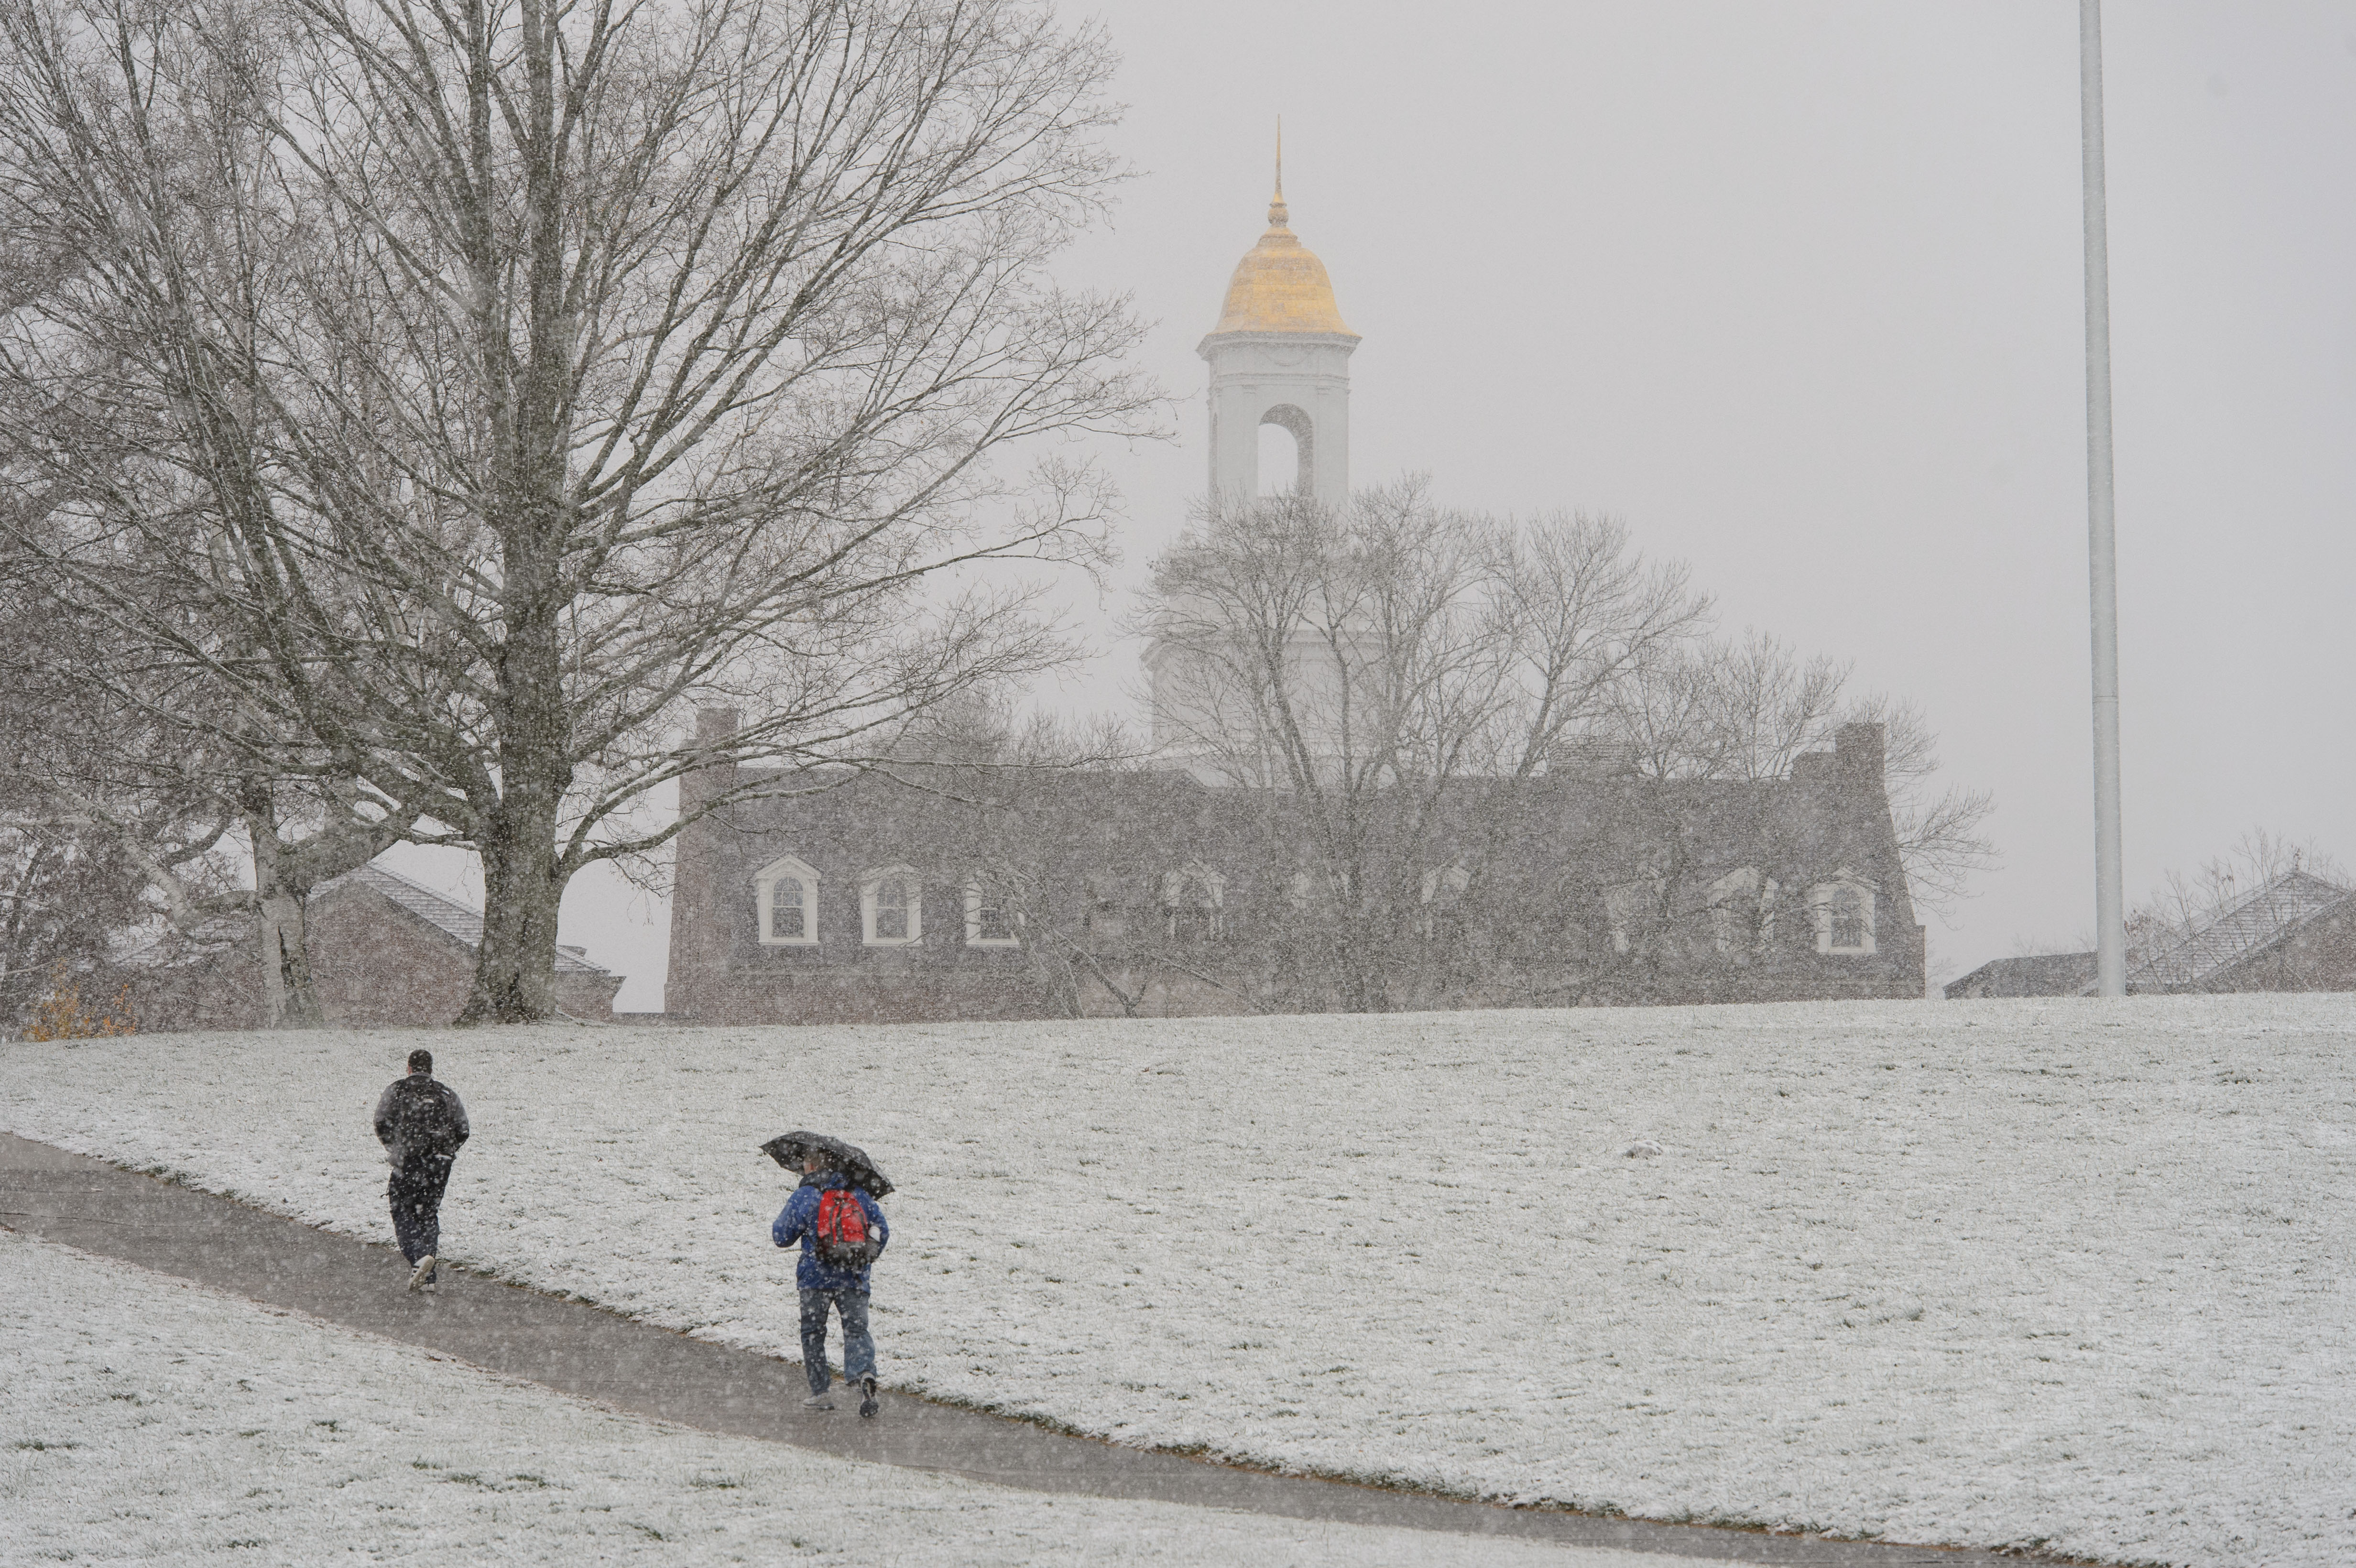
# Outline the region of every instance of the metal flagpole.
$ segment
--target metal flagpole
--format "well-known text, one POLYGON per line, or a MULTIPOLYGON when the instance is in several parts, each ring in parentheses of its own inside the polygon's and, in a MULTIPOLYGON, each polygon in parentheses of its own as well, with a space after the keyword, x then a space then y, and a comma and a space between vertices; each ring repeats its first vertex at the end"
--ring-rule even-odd
POLYGON ((2081 0, 2082 132, 2086 312, 2089 525, 2096 857, 2097 980, 2099 995, 2117 997, 2126 994, 2121 826, 2115 557, 2100 0, 2081 0))

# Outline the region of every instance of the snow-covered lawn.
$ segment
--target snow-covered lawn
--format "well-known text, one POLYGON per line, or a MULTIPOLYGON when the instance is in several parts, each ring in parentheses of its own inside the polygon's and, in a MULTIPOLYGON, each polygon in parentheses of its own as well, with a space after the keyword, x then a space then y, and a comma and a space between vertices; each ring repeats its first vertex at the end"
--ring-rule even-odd
POLYGON ((861 1564, 1285 1564, 1650 1568, 1658 1559, 1400 1531, 1328 1525, 1163 1504, 1047 1497, 688 1430, 615 1413, 426 1353, 0 1230, 0 1563, 314 1564, 342 1559, 573 1566, 589 1560, 669 1565, 841 1562, 861 1564))
POLYGON ((789 1125, 833 1130, 865 1146, 901 1185, 875 1303, 887 1381, 1142 1443, 1191 1445, 1285 1466, 1590 1508, 1992 1546, 2029 1544, 2120 1562, 2345 1565, 2356 1554, 2356 1307, 2347 1285, 2356 1203, 2356 1011, 2346 997, 2308 997, 1473 1014, 813 1030, 589 1028, 473 1033, 151 1038, 0 1049, 0 1125, 371 1237, 389 1233, 367 1111, 412 1044, 430 1043, 477 1125, 444 1212, 448 1248, 461 1259, 732 1343, 796 1354, 789 1262, 765 1237, 787 1181, 753 1146, 789 1125))

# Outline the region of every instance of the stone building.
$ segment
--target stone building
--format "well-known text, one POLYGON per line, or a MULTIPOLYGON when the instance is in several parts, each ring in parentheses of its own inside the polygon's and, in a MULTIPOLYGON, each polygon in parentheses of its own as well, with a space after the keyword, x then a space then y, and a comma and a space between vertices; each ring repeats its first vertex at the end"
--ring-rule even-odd
MULTIPOLYGON (((306 945, 317 996, 329 1023, 353 1027, 434 1027, 453 1022, 469 994, 482 927, 481 912, 372 864, 331 880, 313 892, 305 910, 306 945)), ((134 1015, 142 1030, 252 1029, 263 1021, 252 922, 221 920, 195 941, 175 937, 155 945, 126 965, 134 1015)), ((555 982, 560 1009, 572 1018, 611 1020, 613 1000, 624 978, 588 961, 578 947, 559 948, 555 982)))
MULTIPOLYGON (((699 1023, 830 1022, 1322 1009, 1334 1006, 1329 951, 1339 926, 1289 842, 1283 793, 1208 786, 1183 770, 1063 773, 1010 780, 991 770, 928 764, 826 780, 776 773, 779 794, 723 805, 679 837, 666 1012, 699 1023)), ((1753 783, 1655 781, 1563 769, 1524 783, 1467 781, 1456 817, 1402 894, 1410 915, 1377 941, 1388 1006, 1511 1006, 1922 997, 1925 956, 1887 809, 1879 726, 1846 728, 1835 751, 1802 756, 1790 777, 1753 783)), ((681 781, 685 808, 764 780, 723 765, 681 781)), ((707 741, 724 736, 730 715, 706 713, 707 741)))
MULTIPOLYGON (((1205 732, 1180 656, 1158 642, 1146 652, 1158 765, 1132 771, 1011 774, 936 760, 869 774, 754 774, 725 765, 681 779, 682 810, 740 793, 678 837, 666 1012, 709 1023, 873 1021, 1331 1008, 1355 984, 1358 1006, 1421 1007, 1922 997, 1925 959, 1888 808, 1879 726, 1848 726, 1832 751, 1799 757, 1789 777, 1752 782, 1648 781, 1607 755, 1567 753, 1535 779, 1467 779, 1449 787, 1442 820, 1417 840, 1419 861, 1388 867, 1378 930, 1318 886, 1286 791, 1226 784, 1182 738, 1205 732)), ((1280 176, 1267 231, 1234 271, 1216 325, 1198 348, 1209 368, 1209 485, 1215 496, 1258 495, 1261 429, 1274 425, 1292 437, 1291 490, 1335 504, 1349 496, 1349 360, 1360 339, 1343 321, 1325 267, 1290 231, 1280 176)), ((701 738, 715 747, 734 726, 733 713, 706 711, 701 738)))

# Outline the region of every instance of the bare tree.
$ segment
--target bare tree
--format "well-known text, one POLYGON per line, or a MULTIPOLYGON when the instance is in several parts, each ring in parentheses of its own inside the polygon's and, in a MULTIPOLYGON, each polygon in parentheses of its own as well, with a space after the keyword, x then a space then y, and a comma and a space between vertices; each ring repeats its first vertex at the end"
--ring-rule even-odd
POLYGON ((1841 721, 1879 723, 1884 734, 1884 772, 1895 837, 1915 905, 1944 916, 1968 893, 1969 879, 2001 863, 1999 852, 1981 829, 1996 805, 1992 791, 1937 782, 1941 765, 1928 719, 1917 703, 1878 694, 1847 705, 1841 721))
POLYGON ((1787 776, 1800 754, 1831 748, 1841 725, 1862 722, 1880 724, 1884 737, 1884 778, 1895 836, 1915 904, 1943 913, 1965 894, 1969 877, 1996 864, 1996 849, 1979 830, 1995 805, 1989 792, 1935 784, 1940 764, 1934 737, 1919 706, 1879 694, 1855 699, 1846 695, 1852 667, 1822 656, 1805 658, 1773 636, 1751 630, 1740 641, 1686 640, 1665 645, 1610 691, 1611 711, 1601 731, 1625 746, 1639 771, 1655 778, 1764 780, 1787 776))
POLYGON ((2137 965, 2183 944, 2233 906, 2294 874, 2302 874, 2340 890, 2354 885, 2346 869, 2314 839, 2294 839, 2259 826, 2244 832, 2224 854, 2212 857, 2190 873, 2170 869, 2158 888, 2128 912, 2131 960, 2137 965))
POLYGON ((873 758, 909 712, 1065 656, 1022 585, 935 591, 954 571, 992 562, 1098 562, 1108 494, 1088 471, 1044 461, 1016 484, 992 460, 1064 432, 1147 429, 1151 391, 1118 368, 1137 331, 1124 303, 1065 294, 1043 281, 1048 255, 1100 208, 1119 171, 1098 148, 1109 57, 1101 37, 1008 3, 707 0, 630 6, 294 0, 276 8, 5 0, 11 59, 0 93, 1 188, 25 262, 1 377, 102 427, 121 401, 173 432, 102 475, 56 422, 25 416, 7 432, 11 461, 72 492, 81 534, 50 569, 235 692, 264 732, 316 750, 321 774, 353 780, 482 858, 487 907, 469 1020, 549 1015, 558 899, 584 864, 646 853, 685 825, 648 819, 648 792, 712 762, 873 758), (176 548, 205 612, 188 624, 155 615, 102 567, 122 556, 171 560, 176 548), (673 740, 692 703, 734 699, 746 721, 713 745, 673 740))
POLYGON ((25 496, 15 527, 0 534, 0 741, 24 758, 17 786, 40 820, 140 877, 179 935, 219 945, 225 916, 252 926, 258 1018, 266 1027, 315 1025, 326 1021, 312 983, 306 933, 306 902, 314 888, 366 862, 412 830, 417 814, 328 766, 323 755, 252 712, 231 684, 142 634, 167 615, 185 639, 219 640, 198 630, 206 599, 182 592, 178 574, 116 557, 104 575, 112 593, 144 592, 145 615, 107 614, 102 596, 63 594, 44 564, 41 498, 25 496), (228 859, 241 850, 247 874, 241 880, 228 859))
MULTIPOLYGON (((1536 776, 1557 741, 1600 720, 1613 686, 1659 647, 1687 635, 1705 612, 1676 567, 1645 567, 1616 522, 1556 515, 1516 526, 1437 507, 1419 479, 1364 492, 1344 509, 1297 495, 1204 509, 1191 533, 1157 562, 1140 624, 1153 639, 1163 744, 1231 783, 1269 792, 1270 843, 1297 835, 1307 849, 1295 896, 1329 911, 1332 918, 1304 923, 1305 967, 1327 976, 1338 1005, 1355 1011, 1387 1007, 1433 951, 1420 927, 1441 891, 1461 892, 1479 866, 1438 866, 1436 842, 1451 816, 1464 814, 1475 791, 1536 776)), ((1505 852, 1494 840, 1472 858, 1505 852)))
POLYGON ((45 811, 39 801, 26 801, 15 788, 0 792, 0 1027, 19 1025, 62 976, 82 977, 103 970, 116 955, 117 944, 140 922, 142 880, 95 835, 45 811))

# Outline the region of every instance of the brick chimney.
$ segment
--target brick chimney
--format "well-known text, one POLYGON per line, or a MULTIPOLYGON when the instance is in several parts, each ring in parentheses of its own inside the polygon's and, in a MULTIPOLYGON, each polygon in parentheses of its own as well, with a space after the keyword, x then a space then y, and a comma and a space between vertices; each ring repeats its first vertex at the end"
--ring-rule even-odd
POLYGON ((1592 783, 1633 776, 1639 764, 1638 749, 1633 743, 1585 735, 1562 736, 1548 747, 1547 768, 1548 775, 1592 783))
MULTIPOLYGON (((730 936, 719 852, 724 811, 699 818, 676 837, 669 958, 663 1009, 671 1017, 704 1017, 714 1000, 704 993, 724 977, 730 936)), ((685 816, 734 787, 738 771, 734 760, 710 763, 680 776, 678 785, 680 814, 685 816)), ((700 752, 724 745, 739 728, 741 715, 734 708, 713 706, 698 709, 692 745, 700 752)))
POLYGON ((1836 732, 1836 755, 1837 770, 1844 782, 1855 787, 1866 788, 1879 794, 1884 790, 1885 728, 1879 722, 1860 722, 1843 725, 1836 732))
POLYGON ((1836 752, 1812 752, 1796 755, 1792 759, 1790 777, 1794 783, 1815 784, 1829 782, 1836 776, 1835 771, 1837 762, 1836 752))
MULTIPOLYGON (((681 811, 685 811, 734 787, 737 769, 734 760, 710 763, 682 776, 679 784, 681 811)), ((698 709, 692 745, 698 752, 723 746, 740 727, 740 712, 733 707, 711 706, 698 709)))

